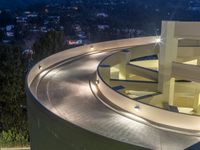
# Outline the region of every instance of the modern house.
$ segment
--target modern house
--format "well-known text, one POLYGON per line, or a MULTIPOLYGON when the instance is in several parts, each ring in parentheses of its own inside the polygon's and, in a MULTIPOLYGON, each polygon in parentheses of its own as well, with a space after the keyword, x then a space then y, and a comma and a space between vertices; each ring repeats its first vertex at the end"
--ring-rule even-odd
POLYGON ((143 149, 182 150, 199 143, 200 127, 200 75, 200 69, 199 65, 200 55, 200 22, 184 22, 162 21, 161 36, 156 36, 125 39, 85 45, 61 52, 44 59, 34 66, 29 73, 26 84, 29 124, 30 128, 31 146, 32 150, 53 149, 88 150, 109 150, 113 149, 118 150, 143 149))

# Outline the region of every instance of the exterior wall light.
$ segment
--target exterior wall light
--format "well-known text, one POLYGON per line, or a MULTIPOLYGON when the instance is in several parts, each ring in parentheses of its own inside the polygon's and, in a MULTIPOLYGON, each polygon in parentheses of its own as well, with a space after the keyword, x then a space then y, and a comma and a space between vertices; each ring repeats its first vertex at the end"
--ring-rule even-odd
POLYGON ((157 43, 161 43, 162 41, 163 40, 159 37, 157 38, 156 38, 155 42, 157 43))
POLYGON ((135 111, 139 111, 140 109, 140 108, 137 104, 134 108, 135 111))
POLYGON ((99 84, 99 80, 97 80, 95 82, 97 86, 99 84))
POLYGON ((94 50, 94 47, 92 46, 91 45, 90 50, 94 50))
POLYGON ((41 70, 42 68, 42 66, 40 64, 38 68, 41 70))

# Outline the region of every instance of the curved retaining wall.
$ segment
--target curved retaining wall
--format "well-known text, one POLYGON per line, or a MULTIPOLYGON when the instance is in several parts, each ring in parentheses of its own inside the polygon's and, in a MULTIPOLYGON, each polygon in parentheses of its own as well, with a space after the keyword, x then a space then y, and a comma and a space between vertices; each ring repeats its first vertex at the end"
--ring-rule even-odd
POLYGON ((26 88, 28 111, 28 118, 30 131, 31 145, 31 150, 53 150, 57 149, 62 150, 62 149, 77 150, 108 150, 112 149, 119 150, 146 149, 136 146, 127 144, 107 138, 103 136, 93 133, 75 125, 61 118, 55 114, 49 109, 38 99, 36 94, 37 84, 39 81, 33 81, 42 73, 47 69, 52 69, 53 66, 60 65, 63 61, 82 55, 94 52, 101 51, 107 51, 120 48, 132 47, 133 46, 155 43, 156 37, 146 37, 142 38, 119 40, 88 45, 79 47, 67 50, 53 55, 41 61, 34 66, 29 73, 27 77, 26 84, 26 88))
POLYGON ((108 150, 112 149, 117 150, 130 150, 134 149, 141 150, 145 150, 146 148, 141 147, 125 143, 111 139, 105 137, 91 132, 86 130, 60 118, 49 111, 35 101, 35 98, 31 98, 31 94, 27 91, 28 101, 28 109, 29 114, 28 115, 30 132, 31 144, 31 150, 108 150))
MULTIPOLYGON (((199 130, 200 132, 200 118, 199 116, 183 114, 181 113, 173 112, 169 111, 137 101, 129 98, 114 90, 104 81, 99 71, 99 66, 98 68, 97 75, 98 85, 97 85, 101 93, 111 102, 115 105, 127 111, 136 115, 152 122, 157 123, 164 126, 164 127, 168 126, 169 128, 177 130, 180 129, 183 131, 188 131, 188 130, 195 134, 200 135, 199 130), (134 109, 135 107, 139 107, 139 109, 134 109)), ((114 53, 112 57, 112 55, 101 62, 101 64, 105 64, 105 62, 111 62, 106 59, 111 59, 114 55, 118 55, 114 53)), ((142 55, 144 55, 145 51, 143 51, 145 50, 141 51, 142 55)), ((147 57, 149 52, 147 50, 147 57)), ((137 55, 140 56, 140 54, 137 55)))

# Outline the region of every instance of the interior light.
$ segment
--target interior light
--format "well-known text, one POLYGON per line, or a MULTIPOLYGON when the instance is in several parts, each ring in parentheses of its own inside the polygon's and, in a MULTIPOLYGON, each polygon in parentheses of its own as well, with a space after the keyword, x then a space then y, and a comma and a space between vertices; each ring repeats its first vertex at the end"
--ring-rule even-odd
POLYGON ((140 108, 137 104, 134 108, 135 111, 139 111, 140 109, 140 108))

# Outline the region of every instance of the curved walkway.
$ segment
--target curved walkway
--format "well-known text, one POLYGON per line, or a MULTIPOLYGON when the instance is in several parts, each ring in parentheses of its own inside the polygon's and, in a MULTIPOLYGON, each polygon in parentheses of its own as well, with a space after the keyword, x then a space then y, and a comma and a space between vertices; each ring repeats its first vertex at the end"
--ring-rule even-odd
POLYGON ((32 91, 36 91, 37 98, 38 98, 41 104, 58 116, 83 128, 90 131, 113 139, 127 143, 144 147, 152 149, 167 150, 182 150, 200 141, 198 137, 191 136, 179 134, 161 130, 158 129, 127 118, 115 112, 108 108, 97 99, 93 94, 90 88, 89 83, 93 76, 99 63, 104 57, 108 56, 112 52, 103 52, 80 57, 80 58, 72 60, 52 69, 51 71, 47 72, 42 72, 33 82, 31 87, 32 91), (39 84, 36 87, 35 84, 39 84))

